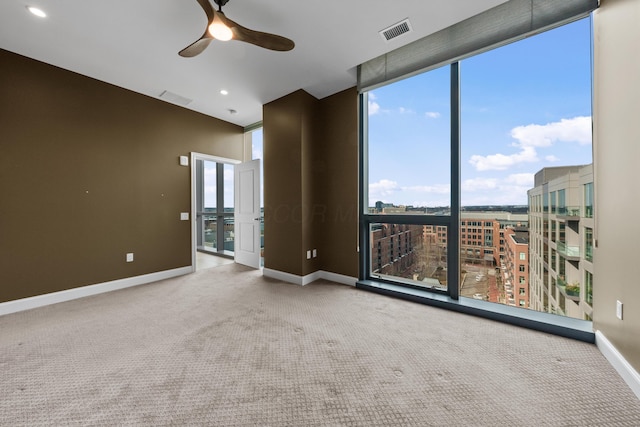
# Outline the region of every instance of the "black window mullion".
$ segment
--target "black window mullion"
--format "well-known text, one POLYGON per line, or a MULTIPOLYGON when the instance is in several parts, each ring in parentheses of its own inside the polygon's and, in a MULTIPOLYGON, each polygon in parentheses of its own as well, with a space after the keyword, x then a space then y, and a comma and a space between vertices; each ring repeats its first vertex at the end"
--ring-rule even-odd
POLYGON ((216 163, 216 208, 217 236, 216 235, 217 245, 217 252, 224 252, 224 164, 220 163, 216 163))
POLYGON ((196 186, 196 219, 197 223, 196 242, 197 247, 205 247, 205 231, 203 211, 204 211, 204 161, 202 160, 196 159, 195 164, 197 185, 196 186))
POLYGON ((367 106, 368 99, 366 93, 361 93, 359 97, 359 162, 358 166, 359 170, 359 234, 358 238, 359 250, 359 279, 362 280, 368 279, 371 271, 370 264, 370 237, 369 226, 365 216, 365 210, 368 209, 368 197, 365 193, 368 183, 367 165, 368 159, 366 144, 368 134, 367 129, 368 124, 366 120, 368 115, 367 106))
POLYGON ((451 98, 450 104, 451 112, 451 137, 450 159, 451 163, 450 192, 451 198, 450 225, 447 229, 448 236, 447 239, 448 246, 447 263, 448 268, 447 273, 448 292, 450 297, 457 300, 459 296, 460 264, 460 207, 461 203, 460 194, 460 136, 461 132, 460 119, 460 81, 459 62, 456 62, 451 65, 451 76, 450 80, 451 90, 450 94, 451 98))

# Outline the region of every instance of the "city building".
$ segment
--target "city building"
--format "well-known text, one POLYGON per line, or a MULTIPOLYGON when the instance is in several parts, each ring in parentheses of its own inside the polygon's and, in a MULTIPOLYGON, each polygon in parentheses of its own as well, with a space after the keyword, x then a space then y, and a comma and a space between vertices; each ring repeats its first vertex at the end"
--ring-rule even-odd
MULTIPOLYGON (((390 276, 411 280, 427 287, 439 287, 446 283, 446 277, 441 273, 442 269, 441 263, 446 261, 446 229, 437 231, 428 226, 411 224, 400 224, 376 223, 371 226, 370 252, 371 256, 371 272, 377 275, 390 276)), ((384 214, 395 214, 400 213, 414 215, 424 213, 424 210, 416 209, 377 202, 375 211, 384 214)))
MULTIPOLYGON (((514 227, 526 228, 528 223, 528 216, 524 214, 516 214, 509 212, 498 211, 494 212, 483 212, 463 211, 461 215, 460 230, 460 242, 461 263, 466 264, 481 264, 487 266, 496 266, 501 264, 504 260, 506 247, 505 242, 505 230, 514 227)), ((446 248, 447 244, 447 227, 442 226, 426 225, 425 233, 432 235, 434 240, 446 248)))
MULTIPOLYGON (((473 297, 479 290, 481 295, 490 301, 528 308, 528 260, 527 215, 500 211, 486 212, 477 212, 469 211, 462 214, 460 229, 461 242, 460 257, 463 268, 462 281, 466 280, 476 286, 461 286, 462 296, 473 297), (493 271, 495 267, 500 267, 500 274, 505 275, 497 277, 493 271), (526 254, 524 260, 514 259, 522 253, 526 254), (481 283, 474 283, 471 276, 476 276, 481 283), (494 293, 488 290, 494 287, 498 291, 494 293), (470 278, 464 279, 468 273, 470 278), (513 299, 516 291, 517 298, 513 299)), ((441 289, 447 282, 445 271, 448 242, 447 226, 404 224, 375 223, 370 226, 371 262, 370 266, 372 274, 410 280, 415 285, 441 289)), ((413 214, 424 213, 406 207, 387 204, 379 210, 380 201, 373 210, 383 214, 413 214)))
POLYGON ((529 227, 530 233, 530 285, 529 304, 532 309, 569 316, 580 319, 592 319, 593 281, 594 266, 593 261, 594 235, 593 165, 542 168, 535 176, 535 187, 528 192, 530 211, 529 227))
POLYGON ((517 306, 525 308, 529 308, 529 240, 527 228, 509 228, 504 229, 505 251, 504 261, 502 261, 500 270, 504 278, 504 283, 505 303, 509 305, 517 306))
POLYGON ((528 219, 527 214, 517 214, 509 212, 476 212, 462 211, 461 216, 461 263, 482 263, 489 266, 499 266, 504 260, 506 247, 505 242, 505 230, 512 227, 527 227, 528 219))
POLYGON ((419 225, 406 225, 386 224, 373 225, 371 232, 373 236, 371 240, 372 245, 371 252, 371 267, 373 272, 386 275, 403 276, 403 277, 412 278, 415 270, 415 264, 418 258, 419 252, 414 251, 414 248, 419 246, 423 237, 422 231, 423 227, 419 225))

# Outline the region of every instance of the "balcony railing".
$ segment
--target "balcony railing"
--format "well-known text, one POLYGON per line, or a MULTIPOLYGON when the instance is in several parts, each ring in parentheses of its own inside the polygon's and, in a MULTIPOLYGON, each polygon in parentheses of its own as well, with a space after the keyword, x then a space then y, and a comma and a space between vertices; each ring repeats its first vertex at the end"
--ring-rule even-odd
POLYGON ((580 207, 578 206, 562 206, 557 208, 557 214, 558 216, 571 217, 579 217, 580 215, 580 207))
POLYGON ((580 301, 580 285, 576 282, 571 284, 567 284, 565 280, 561 278, 557 278, 557 286, 560 290, 562 294, 566 295, 567 298, 576 301, 580 301))
POLYGON ((574 260, 579 260, 580 256, 580 250, 579 246, 570 246, 563 242, 558 241, 556 244, 557 246, 557 252, 559 253, 567 259, 574 260))

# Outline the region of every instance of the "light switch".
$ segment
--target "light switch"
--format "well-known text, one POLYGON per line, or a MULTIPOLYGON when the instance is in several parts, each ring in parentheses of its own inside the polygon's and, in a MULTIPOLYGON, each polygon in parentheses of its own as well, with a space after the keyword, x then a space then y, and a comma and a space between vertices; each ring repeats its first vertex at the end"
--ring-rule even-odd
POLYGON ((188 166, 189 164, 189 160, 187 156, 180 156, 179 159, 180 165, 184 166, 188 166))
POLYGON ((616 303, 616 317, 621 320, 623 319, 623 304, 621 301, 617 300, 616 303))
POLYGON ((180 220, 189 220, 189 213, 187 212, 181 212, 180 215, 180 220))

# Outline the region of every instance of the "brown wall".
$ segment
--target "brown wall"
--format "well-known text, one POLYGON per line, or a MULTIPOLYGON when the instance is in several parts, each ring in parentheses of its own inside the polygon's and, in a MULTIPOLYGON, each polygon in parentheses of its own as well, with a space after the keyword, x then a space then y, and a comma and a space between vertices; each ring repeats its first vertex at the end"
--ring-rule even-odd
POLYGON ((303 200, 303 177, 304 169, 302 153, 305 142, 303 136, 304 115, 308 115, 313 113, 309 107, 313 102, 313 98, 305 92, 298 91, 290 95, 272 102, 264 106, 263 112, 264 215, 265 219, 264 240, 264 266, 268 268, 302 276, 303 244, 302 240, 303 232, 302 206, 303 200))
POLYGON ((265 243, 265 267, 271 269, 302 276, 321 270, 356 277, 358 269, 357 244, 357 91, 350 89, 319 101, 301 90, 265 105, 263 111, 264 157, 265 243), (317 249, 318 258, 306 260, 306 250, 317 249))
POLYGON ((191 265, 190 221, 179 221, 179 213, 190 211, 190 168, 178 165, 178 157, 193 151, 241 160, 243 131, 240 127, 102 82, 4 51, 0 50, 0 302, 191 265), (124 262, 127 251, 136 254, 134 263, 124 262))
POLYGON ((640 224, 636 218, 640 208, 640 196, 637 188, 638 178, 638 160, 640 156, 640 125, 637 120, 640 109, 640 64, 637 53, 637 43, 640 38, 640 28, 636 20, 640 15, 640 3, 636 0, 602 0, 600 8, 594 13, 594 155, 595 228, 593 311, 594 328, 602 333, 636 370, 640 372, 640 277, 636 270, 640 224), (623 304, 623 320, 616 318, 616 303, 619 299, 623 304))
POLYGON ((320 207, 315 218, 320 221, 320 236, 319 259, 322 265, 322 270, 354 277, 358 277, 358 118, 358 95, 355 87, 320 100, 320 123, 321 141, 317 144, 319 160, 315 168, 318 173, 318 191, 320 195, 320 207))

